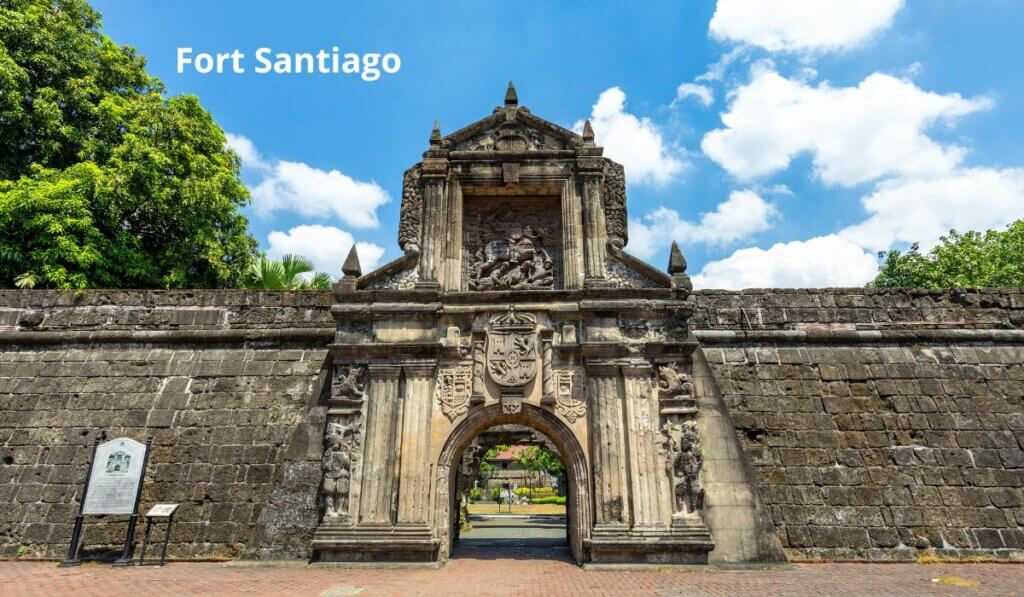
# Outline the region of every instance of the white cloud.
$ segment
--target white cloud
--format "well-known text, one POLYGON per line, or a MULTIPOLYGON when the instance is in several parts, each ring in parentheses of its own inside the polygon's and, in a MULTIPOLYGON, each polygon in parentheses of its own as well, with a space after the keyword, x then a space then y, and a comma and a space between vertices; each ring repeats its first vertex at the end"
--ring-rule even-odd
MULTIPOLYGON (((606 156, 623 164, 628 183, 663 185, 683 171, 685 164, 677 155, 675 149, 666 144, 658 127, 647 117, 640 118, 625 111, 626 94, 618 87, 613 87, 602 92, 592 109, 591 121, 595 134, 597 144, 604 147, 606 156)), ((584 124, 582 120, 575 123, 574 129, 577 133, 581 132, 584 124)))
POLYGON ((753 68, 751 82, 732 93, 728 111, 722 114, 723 128, 706 133, 701 147, 709 157, 738 178, 747 179, 768 175, 787 167, 796 156, 806 152, 811 154, 817 175, 824 183, 850 186, 888 176, 924 177, 946 174, 961 163, 966 150, 956 145, 941 145, 923 133, 929 126, 987 108, 992 104, 987 98, 965 98, 956 93, 943 95, 922 90, 911 82, 880 73, 872 74, 855 87, 833 88, 827 82, 814 87, 797 80, 787 79, 771 69, 753 68))
POLYGON ((870 215, 867 219, 840 232, 841 236, 861 246, 877 250, 884 250, 898 242, 919 242, 924 251, 934 246, 942 235, 953 229, 960 231, 998 229, 1024 216, 1024 169, 1010 169, 973 168, 958 170, 945 176, 929 179, 896 179, 880 183, 872 194, 862 199, 863 206, 870 215))
POLYGON ((866 42, 874 34, 889 27, 895 14, 904 6, 904 0, 719 0, 709 26, 710 34, 717 39, 757 46, 769 51, 816 52, 849 50, 866 42))
POLYGON ((359 181, 336 170, 325 171, 300 162, 280 161, 269 162, 258 152, 251 140, 239 135, 228 134, 228 143, 240 156, 245 167, 251 169, 260 177, 260 181, 251 189, 254 209, 258 215, 266 216, 276 211, 292 211, 308 217, 326 218, 333 216, 343 223, 359 228, 376 228, 379 224, 376 209, 390 201, 390 195, 376 183, 359 181))
POLYGON ((876 276, 878 264, 874 256, 855 244, 836 235, 828 235, 807 240, 776 244, 768 249, 752 248, 741 249, 724 259, 707 263, 693 281, 696 288, 742 289, 747 288, 784 287, 797 287, 862 286, 876 276))
POLYGON ((715 211, 702 214, 699 222, 691 222, 682 219, 677 211, 662 207, 647 215, 642 220, 630 219, 630 240, 629 251, 642 258, 650 258, 659 251, 668 247, 673 240, 683 244, 695 242, 726 243, 746 238, 771 227, 780 212, 773 206, 751 190, 732 192, 727 200, 717 205, 715 211))
POLYGON ((261 170, 269 167, 250 139, 241 135, 237 135, 230 133, 225 133, 228 147, 234 150, 239 155, 243 168, 259 169, 261 170))
MULTIPOLYGON (((312 260, 318 271, 327 273, 336 278, 340 276, 342 264, 353 244, 354 240, 351 234, 334 226, 310 225, 299 225, 285 232, 273 231, 268 235, 268 247, 266 252, 270 257, 277 258, 287 254, 300 254, 312 260)), ((376 268, 385 250, 376 244, 360 242, 356 244, 361 266, 364 273, 376 268)))
POLYGON ((714 97, 713 90, 708 86, 692 83, 683 83, 678 86, 676 94, 676 98, 673 103, 684 100, 689 97, 695 97, 703 106, 708 107, 714 103, 714 97))

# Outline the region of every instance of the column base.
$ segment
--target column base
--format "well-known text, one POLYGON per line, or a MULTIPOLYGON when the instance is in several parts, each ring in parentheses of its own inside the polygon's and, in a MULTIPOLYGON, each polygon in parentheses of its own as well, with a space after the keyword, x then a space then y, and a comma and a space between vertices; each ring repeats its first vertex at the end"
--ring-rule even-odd
POLYGON ((708 529, 698 520, 695 524, 681 525, 674 525, 670 528, 660 527, 634 528, 597 527, 584 543, 589 552, 589 562, 594 563, 706 564, 708 563, 708 553, 714 549, 714 542, 708 529))
POLYGON ((321 562, 436 562, 439 541, 431 527, 424 525, 389 525, 371 526, 367 525, 353 526, 326 523, 319 526, 313 536, 312 547, 321 562))

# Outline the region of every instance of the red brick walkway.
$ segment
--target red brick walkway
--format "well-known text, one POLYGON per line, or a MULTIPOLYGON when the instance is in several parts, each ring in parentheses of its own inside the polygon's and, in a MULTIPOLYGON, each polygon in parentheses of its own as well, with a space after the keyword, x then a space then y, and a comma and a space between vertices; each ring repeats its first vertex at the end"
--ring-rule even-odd
POLYGON ((452 595, 586 595, 590 596, 646 594, 659 595, 813 595, 817 597, 836 595, 1024 595, 1024 564, 917 565, 913 564, 803 564, 784 569, 753 571, 691 571, 669 570, 586 571, 566 562, 554 560, 476 559, 462 558, 439 570, 407 569, 352 569, 312 566, 243 566, 207 563, 173 563, 164 568, 115 569, 105 565, 88 565, 72 569, 57 569, 53 563, 0 562, 0 595, 17 595, 209 595, 417 595, 437 597, 452 595), (948 575, 979 582, 976 588, 937 584, 931 579, 948 575))

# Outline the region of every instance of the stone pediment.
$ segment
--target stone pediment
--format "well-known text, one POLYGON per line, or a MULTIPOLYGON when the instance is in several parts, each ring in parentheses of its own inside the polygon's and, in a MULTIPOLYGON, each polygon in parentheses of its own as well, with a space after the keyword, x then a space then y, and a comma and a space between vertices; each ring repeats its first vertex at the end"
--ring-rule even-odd
POLYGON ((570 150, 582 144, 583 140, 581 136, 568 129, 533 115, 528 108, 519 106, 514 87, 510 84, 505 101, 505 106, 496 108, 491 115, 445 136, 442 143, 446 148, 456 151, 516 152, 562 150, 570 150))

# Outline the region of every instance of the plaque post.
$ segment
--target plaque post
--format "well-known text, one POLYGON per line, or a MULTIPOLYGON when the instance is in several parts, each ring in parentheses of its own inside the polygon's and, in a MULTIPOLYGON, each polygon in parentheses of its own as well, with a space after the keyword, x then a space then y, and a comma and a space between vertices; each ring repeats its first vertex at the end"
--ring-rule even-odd
POLYGON ((143 458, 142 469, 139 480, 133 508, 130 517, 125 541, 121 557, 113 563, 113 567, 126 567, 132 565, 132 549, 138 516, 138 507, 141 495, 148 463, 148 459, 153 441, 153 435, 147 437, 145 454, 143 458))
POLYGON ((91 476, 92 467, 100 440, 99 436, 95 436, 92 451, 87 467, 86 479, 81 499, 80 499, 76 515, 69 548, 66 558, 58 564, 58 567, 73 567, 81 564, 81 560, 78 557, 79 544, 84 518, 82 510, 88 493, 91 476))

